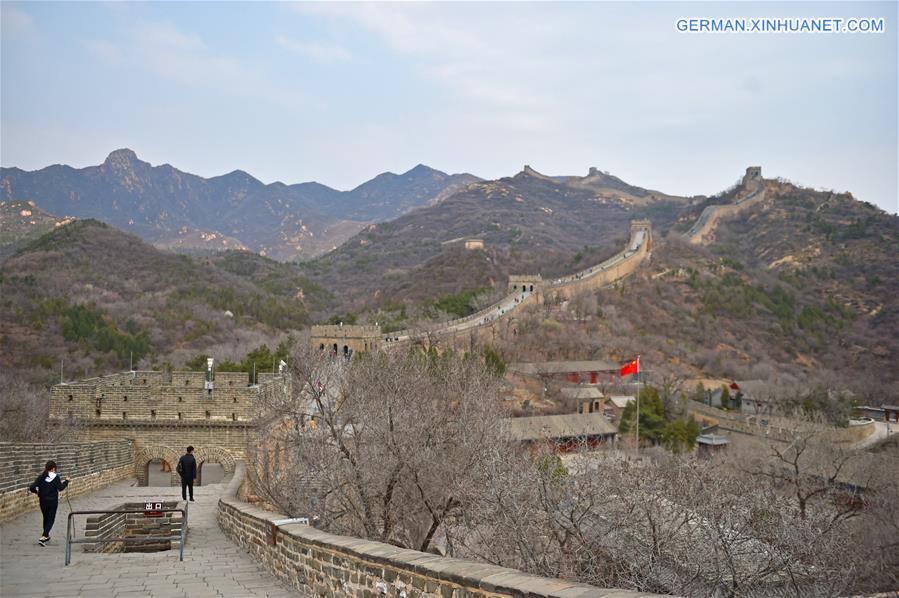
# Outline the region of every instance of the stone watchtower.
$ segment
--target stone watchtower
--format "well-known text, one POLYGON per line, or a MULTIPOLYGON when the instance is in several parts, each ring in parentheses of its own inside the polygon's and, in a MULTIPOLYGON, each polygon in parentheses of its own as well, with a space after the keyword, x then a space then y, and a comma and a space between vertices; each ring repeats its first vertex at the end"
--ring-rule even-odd
POLYGON ((761 170, 761 166, 751 166, 746 168, 746 171, 742 181, 743 186, 746 186, 751 183, 753 184, 760 183, 763 179, 761 170))
POLYGON ((129 439, 134 442, 136 475, 141 485, 148 485, 150 461, 162 461, 170 470, 172 486, 177 482, 174 466, 187 444, 197 446, 195 453, 201 478, 205 462, 220 463, 226 473, 233 472, 235 462, 244 456, 250 432, 254 427, 255 410, 261 393, 286 392, 288 379, 280 374, 259 372, 253 381, 246 372, 158 371, 130 371, 54 385, 51 390, 50 423, 72 421, 78 423, 81 439, 91 441, 129 439))
POLYGON ((538 275, 509 275, 507 293, 521 292, 540 292, 543 284, 543 280, 541 275, 537 274, 538 275))
POLYGON ((353 351, 365 352, 376 348, 380 346, 381 329, 377 326, 341 325, 316 325, 311 328, 311 343, 323 350, 329 350, 334 353, 349 357, 353 351))

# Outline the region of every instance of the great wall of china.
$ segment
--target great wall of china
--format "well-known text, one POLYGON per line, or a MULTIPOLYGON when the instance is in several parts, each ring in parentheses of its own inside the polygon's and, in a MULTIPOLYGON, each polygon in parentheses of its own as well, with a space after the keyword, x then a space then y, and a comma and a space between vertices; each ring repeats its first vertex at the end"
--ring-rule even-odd
POLYGON ((761 167, 748 167, 742 181, 742 188, 750 193, 731 204, 723 204, 711 205, 704 208, 697 220, 685 235, 686 239, 692 244, 706 244, 710 239, 711 235, 718 223, 723 218, 730 217, 764 200, 766 192, 761 172, 761 167))
POLYGON ((566 300, 585 292, 606 287, 632 274, 651 253, 652 247, 651 223, 647 220, 633 220, 630 225, 630 238, 624 249, 603 262, 562 278, 545 280, 539 275, 514 275, 509 278, 506 295, 490 306, 468 316, 440 323, 428 328, 408 329, 385 333, 377 326, 344 326, 338 325, 312 326, 311 341, 314 346, 346 355, 356 351, 367 351, 372 349, 419 344, 430 346, 439 343, 455 347, 475 339, 496 335, 499 324, 511 322, 524 306, 566 300))
MULTIPOLYGON (((456 347, 473 345, 475 340, 489 340, 499 334, 499 325, 512 323, 523 306, 566 300, 581 294, 611 285, 629 276, 651 255, 653 244, 651 223, 647 220, 633 220, 630 225, 630 237, 625 249, 601 263, 564 277, 544 281, 541 275, 513 275, 509 277, 507 293, 503 298, 486 308, 464 317, 436 324, 427 328, 415 328, 386 333, 376 326, 338 325, 313 326, 311 330, 311 343, 321 349, 348 355, 354 352, 395 346, 443 344, 456 347)), ((720 220, 734 215, 763 201, 766 195, 765 184, 760 167, 748 167, 741 182, 741 190, 748 193, 733 203, 707 206, 684 237, 692 244, 706 244, 720 220)))
MULTIPOLYGON (((191 517, 191 527, 204 538, 211 524, 254 555, 258 569, 248 573, 248 581, 225 580, 245 589, 271 583, 258 576, 277 577, 305 595, 485 596, 635 596, 639 594, 531 576, 517 571, 402 549, 383 544, 329 534, 284 519, 284 515, 265 511, 238 499, 248 435, 253 427, 253 405, 259 394, 284 383, 282 376, 262 373, 253 385, 244 373, 219 373, 209 378, 202 372, 129 372, 55 385, 51 394, 51 421, 76 420, 81 441, 49 445, 0 443, 4 466, 0 472, 0 521, 21 521, 20 513, 35 509, 26 487, 34 471, 39 471, 45 459, 56 458, 73 478, 72 493, 94 502, 125 494, 141 498, 140 490, 126 491, 130 479, 142 487, 148 483, 149 464, 160 460, 172 464, 188 442, 198 445, 197 462, 221 463, 231 482, 218 504, 204 506, 206 519, 191 517)), ((632 220, 627 246, 606 261, 564 277, 546 281, 539 275, 510 275, 506 294, 499 302, 466 317, 437 324, 428 329, 410 329, 386 333, 376 326, 314 326, 311 341, 320 348, 345 353, 397 346, 439 343, 454 345, 500 333, 499 325, 513 325, 523 306, 568 300, 581 293, 603 288, 630 276, 651 254, 653 243, 650 221, 632 220)), ((718 221, 764 199, 765 189, 759 168, 748 168, 742 185, 749 193, 733 204, 707 207, 687 234, 690 243, 705 243, 718 221)), ((89 566, 79 582, 77 572, 71 572, 66 584, 81 591, 98 581, 97 558, 115 559, 115 555, 78 555, 89 566)), ((163 593, 179 588, 177 579, 157 578, 163 593)), ((196 560, 197 571, 208 571, 216 557, 207 555, 196 560)), ((210 553, 230 550, 225 539, 216 539, 210 553)), ((177 488, 155 491, 177 500, 177 488)), ((153 586, 145 584, 146 595, 156 595, 153 586)), ((30 578, 12 581, 27 588, 30 578)), ((230 556, 232 565, 246 554, 230 556)), ((134 561, 116 562, 120 566, 133 566, 134 561)), ((254 567, 240 560, 247 572, 254 567)), ((19 534, 3 533, 7 539, 19 534)))

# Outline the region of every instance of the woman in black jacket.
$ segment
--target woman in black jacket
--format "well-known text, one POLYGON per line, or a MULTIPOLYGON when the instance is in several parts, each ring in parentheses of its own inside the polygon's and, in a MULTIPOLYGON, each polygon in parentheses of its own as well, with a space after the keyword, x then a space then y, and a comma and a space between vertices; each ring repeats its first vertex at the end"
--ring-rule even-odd
POLYGON ((69 477, 62 481, 56 472, 57 464, 51 460, 46 463, 44 470, 41 475, 37 477, 33 484, 29 487, 29 491, 38 495, 41 511, 43 515, 43 532, 38 542, 44 547, 50 538, 50 531, 54 523, 58 504, 59 492, 66 489, 69 483, 69 477))

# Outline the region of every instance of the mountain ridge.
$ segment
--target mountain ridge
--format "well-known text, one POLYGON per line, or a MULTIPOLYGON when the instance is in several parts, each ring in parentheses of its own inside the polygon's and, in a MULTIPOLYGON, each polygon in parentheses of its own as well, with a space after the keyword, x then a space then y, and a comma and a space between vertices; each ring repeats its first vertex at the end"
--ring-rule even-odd
POLYGON ((143 160, 130 148, 113 150, 100 165, 77 168, 59 163, 31 171, 12 166, 0 169, 0 197, 4 200, 30 200, 46 211, 57 215, 100 219, 162 246, 177 246, 196 233, 207 233, 235 239, 251 250, 283 260, 311 257, 338 246, 347 236, 370 222, 389 219, 480 179, 470 174, 447 174, 420 164, 402 174, 384 173, 347 191, 340 191, 314 181, 289 184, 278 181, 266 184, 241 169, 207 178, 180 170, 167 163, 155 166, 143 160))
MULTIPOLYGON (((881 372, 898 371, 899 341, 887 332, 899 326, 899 218, 851 196, 802 188, 781 180, 762 180, 766 198, 719 222, 705 245, 690 245, 683 235, 709 205, 729 205, 743 194, 745 183, 715 196, 667 199, 663 194, 636 201, 582 183, 591 177, 550 177, 521 173, 500 179, 472 183, 442 201, 414 209, 391 221, 369 224, 338 249, 299 266, 276 262, 246 251, 225 251, 201 259, 164 253, 110 226, 80 221, 57 226, 58 219, 18 203, 0 203, 0 211, 18 224, 12 246, 0 252, 1 313, 7 362, 27 369, 29 357, 45 371, 59 326, 79 304, 94 310, 129 343, 127 335, 147 331, 159 358, 175 362, 205 345, 221 346, 231 325, 223 310, 233 311, 240 338, 257 338, 337 318, 397 330, 425 321, 466 315, 505 290, 509 274, 539 274, 549 280, 600 262, 620 249, 632 219, 649 219, 654 229, 652 258, 620 285, 520 314, 516 336, 491 341, 504 359, 517 361, 590 358, 615 360, 639 352, 662 373, 685 379, 700 376, 804 384, 828 383, 868 393, 855 371, 867 379, 881 372), (51 232, 33 241, 33 236, 52 226, 51 232)), ((235 189, 255 185, 241 172, 232 176, 235 189)), ((66 362, 79 359, 77 346, 68 344, 66 362)), ((633 185, 625 194, 636 199, 643 193, 633 185)), ((899 389, 899 381, 888 375, 887 384, 899 389)), ((620 183, 603 179, 604 189, 620 183)))
POLYGON ((477 181, 437 203, 414 210, 390 221, 369 225, 338 248, 302 265, 309 277, 333 291, 348 311, 365 305, 395 301, 405 297, 423 301, 437 294, 452 294, 468 289, 490 287, 510 274, 540 273, 546 276, 562 275, 578 267, 572 260, 578 254, 583 261, 613 254, 624 240, 630 219, 651 218, 662 231, 675 224, 675 215, 692 200, 629 186, 641 194, 583 183, 590 177, 553 177, 542 174, 527 165, 517 174, 490 181, 477 181), (450 242, 475 237, 484 241, 483 251, 470 252, 450 242), (440 277, 431 276, 429 272, 441 271, 440 277))

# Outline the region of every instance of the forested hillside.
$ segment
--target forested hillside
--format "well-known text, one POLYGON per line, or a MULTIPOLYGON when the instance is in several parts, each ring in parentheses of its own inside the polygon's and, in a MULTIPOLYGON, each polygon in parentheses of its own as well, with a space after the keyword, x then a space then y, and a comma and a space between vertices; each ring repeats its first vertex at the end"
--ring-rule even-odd
POLYGON ((709 246, 688 245, 675 230, 657 237, 651 263, 618 287, 580 298, 561 310, 552 306, 533 314, 514 340, 503 347, 509 359, 588 356, 623 359, 641 353, 645 367, 659 376, 673 374, 682 378, 707 376, 771 381, 773 385, 815 385, 855 389, 864 394, 896 387, 899 375, 899 219, 846 194, 815 192, 785 183, 773 185, 764 203, 720 224, 709 246))
POLYGON ((508 274, 539 273, 545 278, 566 274, 599 261, 620 250, 628 235, 629 220, 649 217, 660 231, 670 227, 687 200, 640 189, 593 170, 587 177, 547 177, 527 167, 516 176, 471 185, 434 206, 420 209, 392 221, 370 225, 336 250, 302 266, 310 278, 332 290, 343 309, 358 310, 394 302, 416 302, 476 288, 504 287, 508 274), (484 250, 465 250, 464 241, 470 237, 484 240, 484 250))
POLYGON ((310 324, 313 311, 327 304, 328 292, 299 275, 293 267, 245 252, 228 252, 212 258, 194 258, 160 251, 132 236, 94 220, 82 220, 57 228, 24 246, 0 264, 0 363, 5 368, 13 368, 46 377, 58 374, 61 359, 70 372, 88 375, 126 368, 132 355, 135 364, 147 367, 171 362, 180 365, 188 356, 217 347, 236 357, 262 344, 277 344, 277 340, 310 324))

